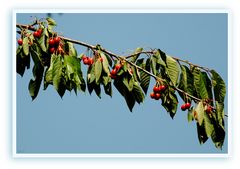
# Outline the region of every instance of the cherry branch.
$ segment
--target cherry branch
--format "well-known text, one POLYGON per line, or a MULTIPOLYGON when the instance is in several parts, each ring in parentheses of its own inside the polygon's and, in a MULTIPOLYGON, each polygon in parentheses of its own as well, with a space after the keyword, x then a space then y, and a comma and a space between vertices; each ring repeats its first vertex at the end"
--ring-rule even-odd
MULTIPOLYGON (((143 51, 128 55, 124 57, 116 54, 112 52, 105 49, 101 48, 101 51, 107 54, 113 58, 120 59, 125 61, 139 70, 140 70, 146 73, 150 76, 154 78, 155 78, 155 80, 165 81, 166 80, 162 79, 159 77, 146 70, 132 62, 128 60, 130 58, 140 54, 153 54, 154 52, 154 50, 148 51, 143 51)), ((97 50, 97 44, 96 46, 77 40, 76 40, 62 36, 58 36, 62 39, 69 42, 86 47, 92 50, 93 51, 97 50)), ((209 69, 192 63, 186 60, 181 59, 176 57, 171 57, 174 59, 179 63, 179 61, 183 62, 188 64, 199 68, 204 70, 205 71, 206 71, 209 75, 210 71, 209 69)), ((172 86, 174 89, 195 100, 197 101, 201 101, 201 99, 194 96, 182 90, 175 86, 172 86)), ((37 29, 33 27, 33 25, 16 24, 16 27, 22 29, 27 29, 32 31, 36 31, 37 29)))

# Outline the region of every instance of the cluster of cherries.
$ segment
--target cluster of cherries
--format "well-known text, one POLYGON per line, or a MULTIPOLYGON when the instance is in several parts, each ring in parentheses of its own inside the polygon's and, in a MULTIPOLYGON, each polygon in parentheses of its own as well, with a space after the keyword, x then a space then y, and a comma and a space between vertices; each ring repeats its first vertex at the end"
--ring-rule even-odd
POLYGON ((161 96, 161 93, 165 91, 166 87, 165 85, 161 85, 159 86, 155 85, 153 88, 153 92, 150 93, 150 96, 152 99, 159 100, 161 96))
POLYGON ((114 68, 114 70, 113 68, 111 72, 110 73, 110 77, 113 79, 115 79, 117 76, 118 71, 121 69, 122 65, 120 64, 116 64, 114 68))
POLYGON ((57 36, 55 37, 53 39, 53 37, 49 39, 49 43, 48 41, 49 45, 49 52, 52 54, 56 52, 58 53, 56 54, 63 54, 64 52, 63 47, 62 49, 62 44, 60 44, 61 40, 61 38, 57 36))
MULTIPOLYGON (((42 34, 43 29, 42 31, 42 29, 40 29, 36 30, 33 34, 34 38, 40 38, 42 34)), ((20 37, 17 41, 18 45, 20 45, 20 47, 23 43, 22 37, 21 39, 20 37)))
POLYGON ((191 103, 188 102, 186 103, 181 106, 181 110, 184 111, 190 108, 191 107, 191 103))
POLYGON ((36 30, 33 34, 34 38, 40 38, 43 30, 41 29, 36 30))
POLYGON ((84 54, 82 57, 82 60, 85 65, 89 65, 89 66, 93 64, 94 62, 93 58, 85 56, 84 54))

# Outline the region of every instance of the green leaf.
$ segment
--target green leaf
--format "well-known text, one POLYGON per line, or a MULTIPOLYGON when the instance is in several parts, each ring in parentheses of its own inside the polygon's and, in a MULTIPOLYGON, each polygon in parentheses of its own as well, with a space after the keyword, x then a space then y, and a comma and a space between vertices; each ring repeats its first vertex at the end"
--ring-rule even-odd
POLYGON ((199 98, 205 99, 212 98, 211 86, 211 82, 206 73, 205 72, 201 72, 199 68, 195 67, 194 67, 192 71, 194 78, 194 84, 198 97, 201 97, 199 98))
POLYGON ((204 124, 203 122, 206 133, 206 134, 209 138, 211 136, 214 129, 214 127, 210 118, 207 113, 204 113, 204 124))
POLYGON ((211 136, 212 140, 214 143, 216 148, 221 149, 222 149, 223 143, 224 143, 225 135, 225 131, 222 127, 215 123, 213 123, 214 127, 214 129, 211 136))
POLYGON ((174 117, 176 113, 178 104, 178 100, 176 94, 174 92, 170 91, 166 94, 162 93, 162 105, 166 110, 170 114, 171 118, 175 118, 174 117))
POLYGON ((48 23, 48 25, 55 26, 57 25, 55 20, 49 17, 46 18, 46 19, 48 23))
POLYGON ((201 100, 197 105, 195 109, 195 110, 197 113, 197 117, 199 125, 201 126, 203 122, 204 114, 204 108, 203 103, 201 100))
POLYGON ((135 104, 135 98, 131 92, 130 93, 124 84, 123 84, 122 80, 115 80, 114 83, 114 85, 116 88, 125 99, 126 102, 130 111, 132 112, 132 110, 135 104))
POLYGON ((199 123, 197 123, 197 129, 198 137, 200 144, 204 144, 208 139, 204 126, 199 125, 199 123))
POLYGON ((26 68, 29 69, 30 67, 30 55, 25 56, 25 55, 21 49, 21 53, 20 51, 17 55, 16 62, 17 63, 16 67, 18 68, 16 68, 18 75, 19 73, 22 77, 23 76, 26 68))
POLYGON ((66 51, 68 51, 68 55, 71 56, 76 57, 77 56, 77 52, 73 44, 74 43, 68 42, 64 43, 66 44, 66 51))
POLYGON ((167 73, 170 79, 174 86, 176 86, 176 84, 177 84, 180 71, 179 68, 177 61, 172 58, 173 57, 168 56, 166 57, 167 69, 167 73))
MULTIPOLYGON (((194 91, 194 85, 193 76, 188 67, 184 65, 181 65, 181 71, 180 78, 178 86, 178 88, 186 92, 191 95, 193 95, 194 91)), ((179 92, 179 94, 184 101, 187 101, 186 98, 182 92, 179 92)))
MULTIPOLYGON (((54 60, 53 65, 52 73, 53 77, 53 84, 55 88, 60 96, 61 98, 64 94, 66 89, 64 85, 63 77, 62 70, 63 72, 63 67, 62 60, 61 56, 58 55, 58 56, 55 55, 56 59, 54 60)), ((54 56, 54 55, 52 56, 53 58, 54 56)))
POLYGON ((45 36, 41 36, 38 40, 38 43, 42 50, 42 51, 47 52, 46 43, 46 41, 45 36))
POLYGON ((218 124, 224 129, 224 103, 219 103, 217 100, 216 103, 216 112, 218 124))
POLYGON ((43 76, 44 68, 42 65, 39 55, 39 53, 38 53, 33 49, 35 48, 31 49, 31 55, 33 59, 34 63, 33 72, 34 79, 31 79, 29 83, 28 90, 29 88, 29 92, 32 98, 33 101, 37 96, 39 91, 43 76))
POLYGON ((23 45, 22 43, 23 48, 23 52, 25 56, 29 55, 29 41, 28 37, 24 37, 23 40, 23 45))
POLYGON ((99 84, 99 81, 101 77, 102 71, 102 62, 99 60, 98 59, 95 63, 95 76, 96 80, 95 78, 97 84, 99 84))
POLYGON ((108 59, 107 59, 106 55, 102 52, 100 52, 100 56, 101 56, 103 60, 102 64, 103 62, 103 68, 104 72, 108 75, 110 74, 109 65, 108 59))
POLYGON ((112 96, 112 89, 111 82, 106 85, 104 85, 104 90, 107 95, 112 96))
POLYGON ((225 96, 226 92, 226 88, 225 83, 223 79, 221 77, 215 70, 211 70, 213 83, 213 87, 215 99, 216 101, 221 102, 223 103, 224 101, 225 96))
MULTIPOLYGON (((140 83, 140 85, 142 88, 145 94, 147 94, 147 91, 149 87, 150 81, 150 77, 151 79, 150 75, 142 71, 140 71, 140 80, 141 78, 140 83)), ((142 66, 142 68, 143 68, 148 71, 150 72, 150 59, 148 58, 145 65, 144 63, 142 66)))
POLYGON ((156 68, 156 64, 157 60, 155 57, 151 57, 150 62, 151 67, 152 71, 153 74, 156 75, 157 75, 157 71, 158 72, 156 68))
POLYGON ((137 82, 134 82, 133 86, 133 90, 132 91, 136 101, 138 104, 142 103, 144 100, 145 95, 144 94, 141 89, 141 88, 138 84, 137 82))

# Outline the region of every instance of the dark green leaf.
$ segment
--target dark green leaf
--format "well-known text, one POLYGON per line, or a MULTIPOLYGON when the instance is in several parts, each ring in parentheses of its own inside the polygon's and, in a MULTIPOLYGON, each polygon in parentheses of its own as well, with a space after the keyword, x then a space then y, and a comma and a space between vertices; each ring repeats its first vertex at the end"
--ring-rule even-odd
POLYGON ((203 125, 205 129, 206 133, 206 134, 209 138, 211 136, 214 129, 214 127, 210 118, 208 114, 206 113, 204 113, 204 121, 203 125))
MULTIPOLYGON (((59 56, 55 56, 56 58, 53 63, 52 76, 53 74, 53 84, 55 88, 61 97, 64 95, 66 89, 64 85, 64 81, 62 72, 63 70, 62 57, 58 55, 59 56)), ((52 57, 54 57, 53 55, 52 57)))
POLYGON ((132 91, 136 101, 139 105, 141 103, 145 100, 144 99, 145 96, 137 82, 134 82, 133 86, 133 90, 132 91))
POLYGON ((95 78, 97 84, 99 84, 99 81, 101 77, 102 71, 102 62, 99 60, 98 59, 95 63, 95 76, 96 80, 95 78))
POLYGON ((179 68, 177 61, 172 58, 173 57, 167 56, 166 60, 167 64, 167 73, 172 82, 175 87, 176 85, 177 84, 180 71, 179 68))
POLYGON ((101 56, 103 60, 102 64, 103 62, 103 68, 104 72, 108 75, 110 74, 109 65, 108 59, 107 59, 106 55, 102 52, 100 52, 100 56, 101 56))
POLYGON ((172 92, 169 92, 166 94, 163 93, 162 96, 162 105, 166 110, 170 114, 171 118, 175 118, 174 117, 176 113, 178 104, 178 100, 176 94, 172 92))
MULTIPOLYGON (((142 71, 140 71, 140 79, 141 79, 140 81, 140 85, 145 93, 146 95, 147 93, 147 92, 150 82, 150 77, 151 79, 150 75, 142 71)), ((150 72, 150 59, 148 58, 145 65, 144 63, 142 67, 143 68, 148 71, 150 72)))
POLYGON ((135 104, 135 98, 132 94, 132 93, 128 91, 127 87, 123 84, 122 80, 115 80, 114 83, 114 85, 116 88, 125 99, 126 102, 130 111, 132 112, 132 110, 135 104))
POLYGON ((205 129, 203 125, 202 126, 198 124, 200 123, 197 123, 197 127, 198 137, 200 144, 204 144, 208 139, 205 129))
MULTIPOLYGON (((186 92, 191 95, 193 95, 194 91, 194 85, 193 76, 188 67, 184 65, 181 65, 181 70, 180 79, 179 81, 178 88, 186 92)), ((185 96, 184 96, 182 92, 179 92, 179 94, 184 101, 187 101, 185 96)))
POLYGON ((223 104, 225 96, 226 92, 226 88, 225 83, 223 79, 221 77, 215 70, 211 70, 212 75, 213 85, 215 100, 219 102, 222 102, 223 104))

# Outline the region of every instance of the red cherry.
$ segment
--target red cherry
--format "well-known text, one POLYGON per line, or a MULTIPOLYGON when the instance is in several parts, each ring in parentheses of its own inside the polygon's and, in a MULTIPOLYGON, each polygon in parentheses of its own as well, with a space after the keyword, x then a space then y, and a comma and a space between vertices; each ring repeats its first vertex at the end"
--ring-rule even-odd
POLYGON ((155 93, 155 100, 159 100, 161 96, 159 93, 155 93))
POLYGON ((111 75, 116 75, 117 74, 117 70, 115 69, 114 68, 111 72, 111 75))
POLYGON ((55 42, 53 38, 50 38, 49 41, 49 46, 54 46, 55 42))
POLYGON ((166 88, 166 86, 165 85, 161 85, 159 88, 162 93, 166 88))
POLYGON ((115 67, 116 70, 119 70, 121 68, 121 64, 116 64, 115 67))
POLYGON ((36 30, 33 34, 33 35, 35 38, 39 38, 40 36, 39 32, 37 31, 36 30))
POLYGON ((156 86, 155 85, 153 89, 154 93, 159 93, 160 92, 160 88, 156 86))
POLYGON ((52 46, 49 50, 49 51, 52 55, 55 51, 55 48, 53 47, 52 46))
POLYGON ((206 113, 210 114, 212 111, 212 107, 209 105, 208 104, 206 111, 206 113))
POLYGON ((185 105, 185 109, 189 109, 191 107, 191 103, 188 103, 188 101, 185 105))
POLYGON ((94 61, 93 58, 88 58, 88 65, 92 65, 94 61))
POLYGON ((100 62, 103 62, 103 58, 101 57, 99 58, 100 62))
POLYGON ((39 33, 40 37, 43 31, 42 29, 38 29, 37 32, 39 33))
POLYGON ((21 38, 17 40, 18 44, 21 46, 23 44, 23 40, 21 38))
POLYGON ((61 41, 60 37, 55 37, 54 40, 54 42, 56 46, 59 45, 60 41, 61 41))
POLYGON ((155 99, 155 93, 153 91, 151 94, 150 92, 150 97, 153 99, 155 99))
POLYGON ((84 55, 82 56, 82 60, 86 59, 87 57, 88 56, 84 55))
POLYGON ((186 110, 186 104, 184 104, 181 106, 181 110, 184 111, 186 110))
POLYGON ((88 57, 87 57, 83 59, 83 62, 86 66, 89 62, 89 61, 88 57))

